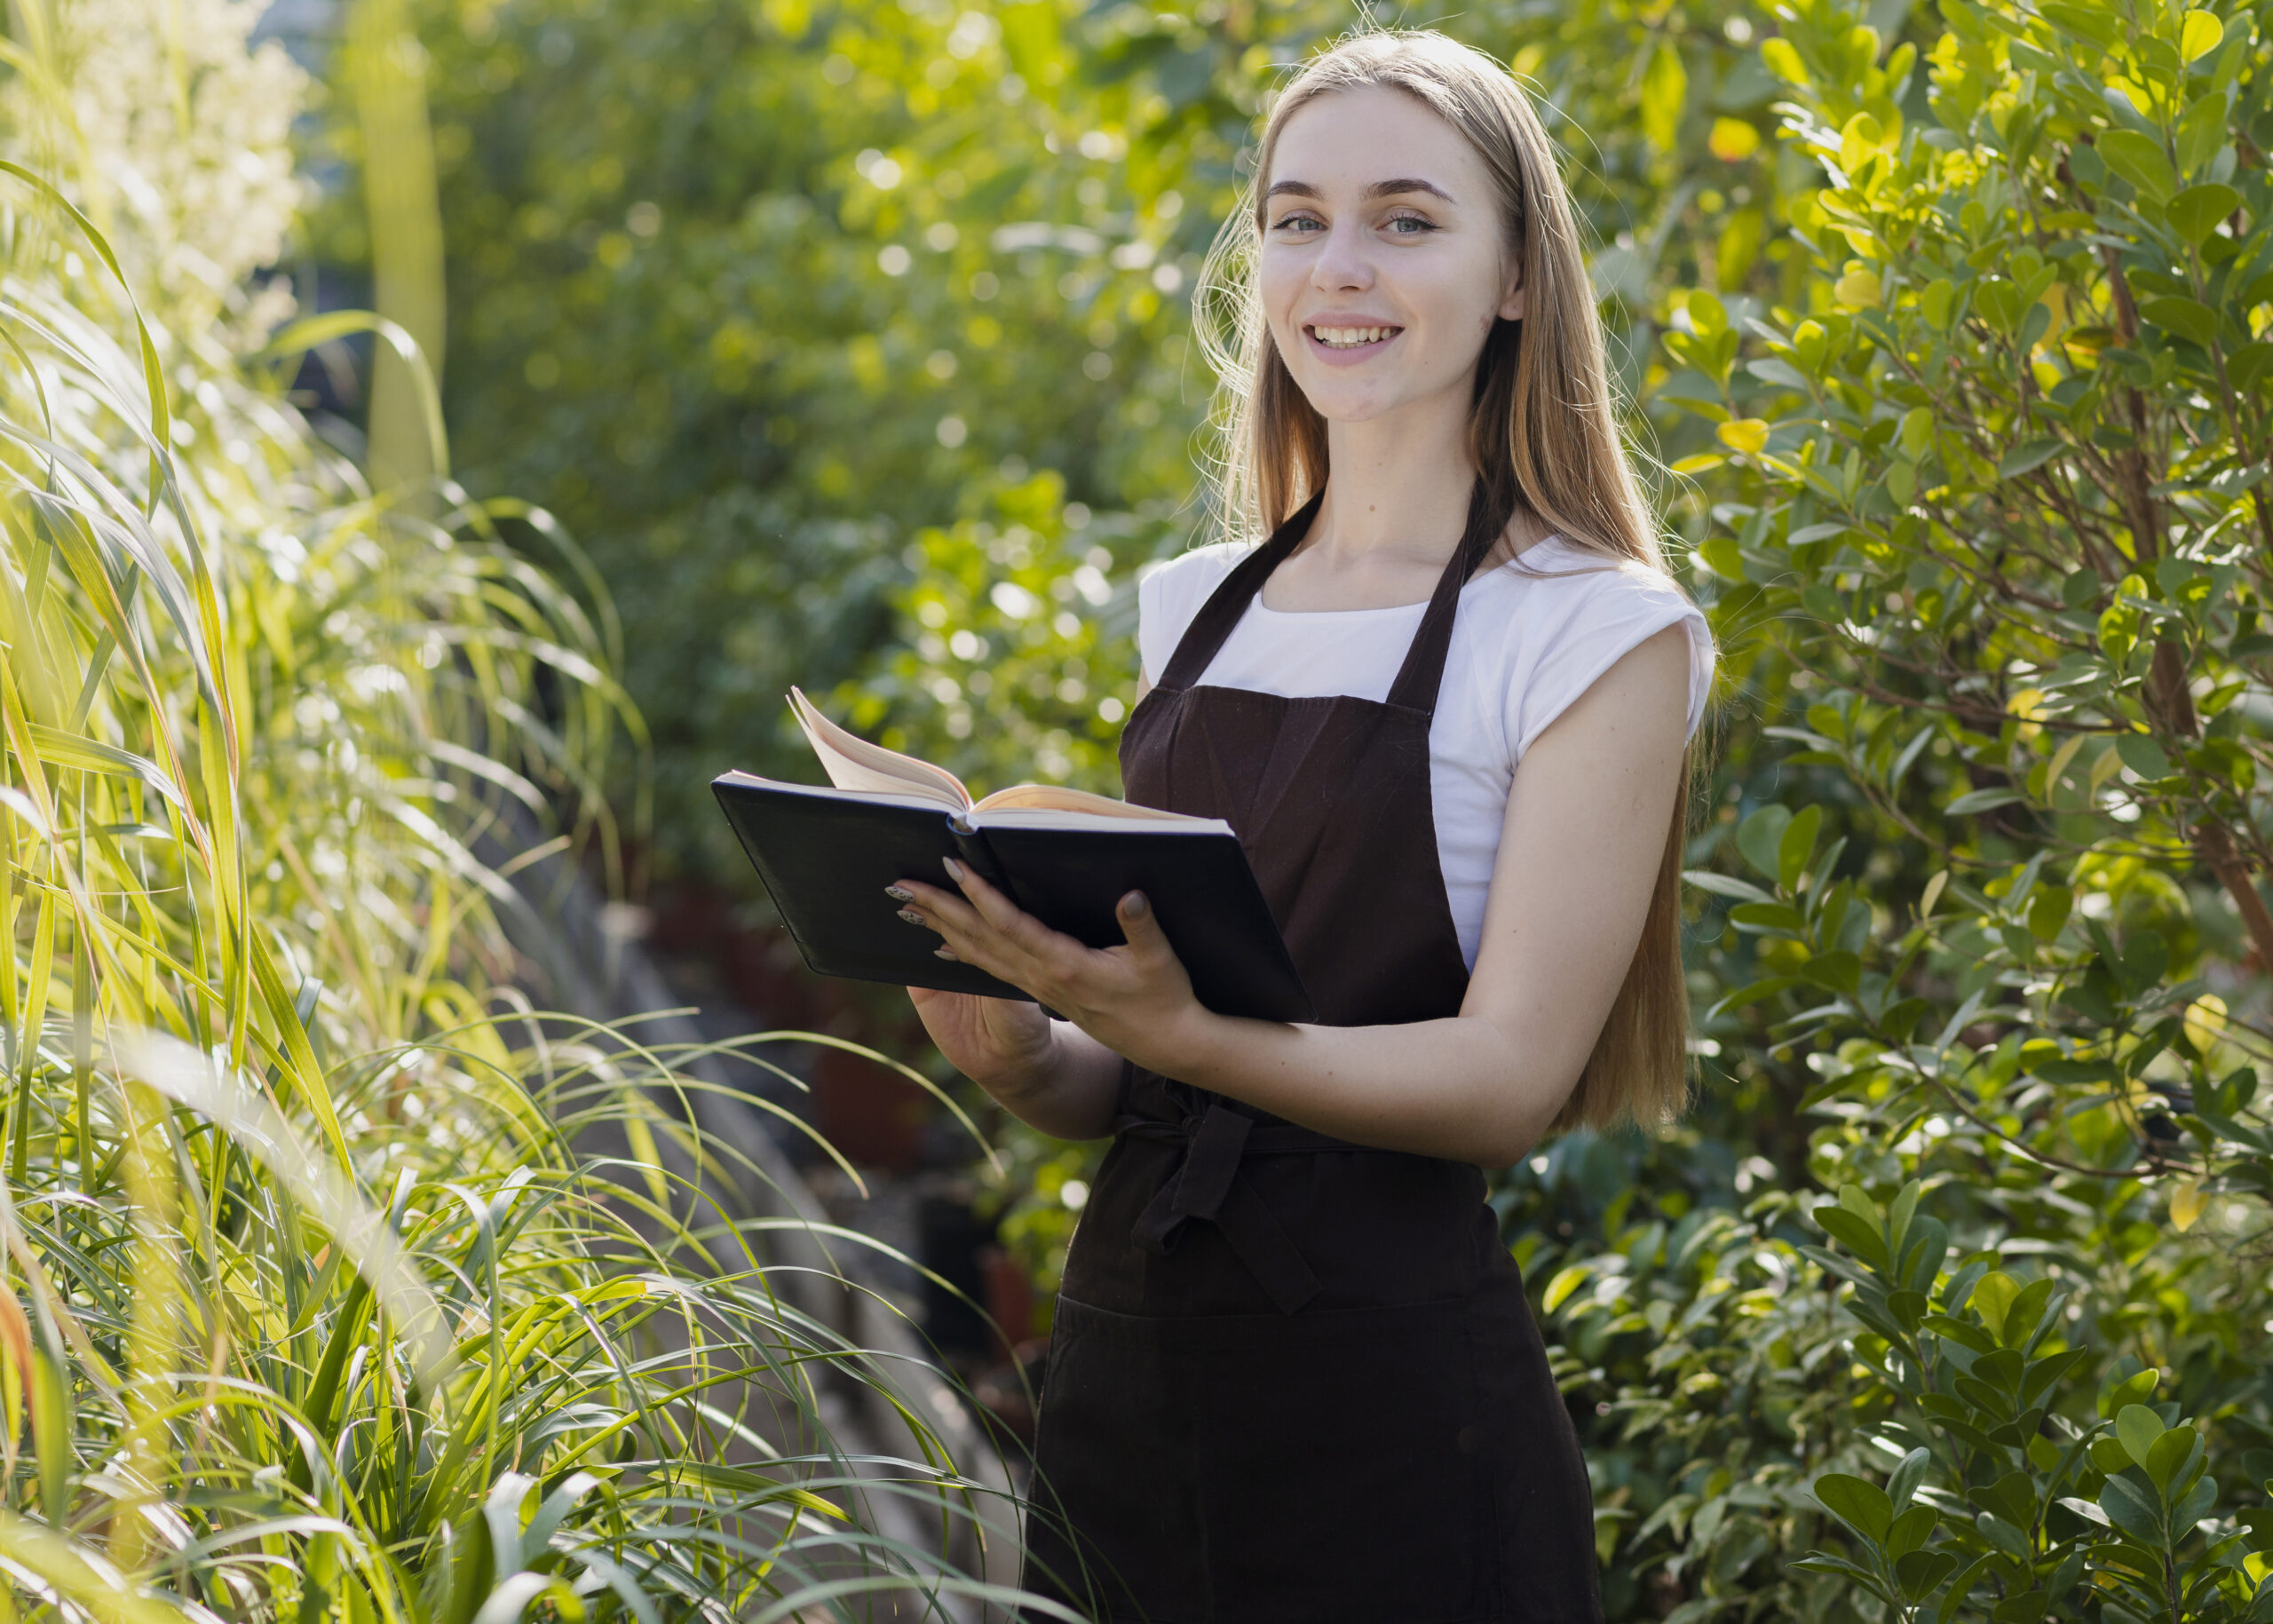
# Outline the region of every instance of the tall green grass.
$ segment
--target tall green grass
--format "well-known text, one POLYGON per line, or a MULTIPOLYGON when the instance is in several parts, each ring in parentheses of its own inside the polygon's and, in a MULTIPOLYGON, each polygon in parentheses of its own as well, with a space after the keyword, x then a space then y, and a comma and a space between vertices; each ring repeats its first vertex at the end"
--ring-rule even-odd
MULTIPOLYGON (((479 861, 485 835, 572 808, 561 841, 606 832, 594 769, 628 712, 609 677, 606 639, 570 594, 496 540, 503 509, 441 485, 429 519, 375 497, 288 404, 272 371, 242 365, 213 332, 140 312, 107 235, 65 194, 94 193, 91 172, 0 162, 0 1611, 132 1624, 188 1617, 463 1624, 552 1620, 961 1616, 1008 1596, 956 1571, 943 1555, 990 1507, 908 1393, 931 1381, 851 1343, 809 1309, 765 1224, 715 1204, 721 1158, 673 1105, 686 1056, 528 1009, 500 920, 513 867, 479 861), (870 1393, 905 1421, 907 1455, 849 1450, 830 1430, 845 1390, 870 1393)), ((284 335, 286 355, 340 322, 284 335)))

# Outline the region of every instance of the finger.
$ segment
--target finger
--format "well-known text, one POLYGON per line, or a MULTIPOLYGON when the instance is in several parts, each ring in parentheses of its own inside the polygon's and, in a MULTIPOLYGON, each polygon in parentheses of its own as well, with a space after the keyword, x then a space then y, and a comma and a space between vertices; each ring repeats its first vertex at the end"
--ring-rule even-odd
POLYGON ((1121 899, 1115 912, 1129 948, 1141 960, 1149 961, 1173 956, 1173 950, 1159 923, 1157 914, 1143 891, 1131 891, 1121 899))
POLYGON ((1089 951, 1074 939, 1052 929, 1022 909, 1004 893, 991 885, 967 865, 946 859, 948 867, 979 915, 1007 946, 1040 963, 1089 951))
POLYGON ((968 928, 981 923, 979 915, 970 902, 950 891, 914 880, 901 880, 885 890, 886 898, 899 905, 903 916, 911 912, 921 917, 915 922, 938 931, 952 921, 968 928))
POLYGON ((967 865, 951 858, 943 860, 946 869, 962 892, 983 916, 1000 929, 1007 929, 1015 918, 1026 916, 1016 904, 967 865))

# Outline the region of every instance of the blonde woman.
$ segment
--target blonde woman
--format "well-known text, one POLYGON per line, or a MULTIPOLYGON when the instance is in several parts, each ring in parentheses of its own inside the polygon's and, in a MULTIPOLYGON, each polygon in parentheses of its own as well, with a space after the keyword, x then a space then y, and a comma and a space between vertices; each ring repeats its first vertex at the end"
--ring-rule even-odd
POLYGON ((1685 756, 1709 686, 1711 650, 1700 615, 1663 570, 1654 526, 1623 455, 1580 240, 1551 148, 1523 91, 1493 60, 1432 33, 1367 32, 1319 55, 1286 86, 1267 122, 1250 206, 1216 257, 1242 315, 1224 503, 1238 539, 1189 552, 1148 576, 1140 591, 1143 694, 1121 745, 1129 797, 1236 828, 1321 1015, 1315 1026, 1224 1018, 1200 1006, 1140 894, 1122 899, 1126 947, 1094 951, 1049 930, 965 873, 957 894, 911 881, 892 889, 908 920, 1046 1006, 916 990, 912 996, 941 1051, 1015 1113, 1051 1135, 1114 1138, 1072 1247, 1042 1397, 1026 1582, 1040 1593, 1154 1624, 1595 1620, 1599 1615, 1588 1475, 1479 1170, 1512 1164, 1557 1128, 1667 1120, 1683 1099, 1685 1018, 1676 898, 1685 756))

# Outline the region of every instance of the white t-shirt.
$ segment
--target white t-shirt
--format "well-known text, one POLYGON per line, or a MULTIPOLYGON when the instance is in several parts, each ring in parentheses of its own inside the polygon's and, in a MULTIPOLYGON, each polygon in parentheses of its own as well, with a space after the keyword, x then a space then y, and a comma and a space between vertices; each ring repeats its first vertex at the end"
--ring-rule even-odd
MULTIPOLYGON (((1715 654, 1704 616, 1669 578, 1643 566, 1617 564, 1555 536, 1527 548, 1517 561, 1480 574, 1462 589, 1430 732, 1431 791, 1440 865, 1464 960, 1474 965, 1515 768, 1532 741, 1618 660, 1652 635, 1677 622, 1688 627, 1691 650, 1689 727, 1693 735, 1707 701, 1715 654)), ((1425 603, 1361 610, 1289 612, 1269 609, 1257 595, 1202 676, 1204 684, 1292 697, 1345 695, 1385 701, 1425 611, 1425 603)), ((1199 608, 1252 546, 1221 543, 1189 551, 1153 568, 1139 582, 1138 648, 1146 681, 1156 684, 1199 608)))

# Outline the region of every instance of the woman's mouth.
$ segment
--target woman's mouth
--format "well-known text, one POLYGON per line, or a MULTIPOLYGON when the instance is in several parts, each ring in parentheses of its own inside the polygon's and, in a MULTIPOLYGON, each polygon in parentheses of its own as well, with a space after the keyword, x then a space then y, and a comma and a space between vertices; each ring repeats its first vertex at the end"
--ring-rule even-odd
POLYGON ((1334 353, 1348 353, 1379 347, 1391 340, 1403 331, 1401 327, 1383 325, 1355 326, 1331 326, 1313 324, 1303 329, 1319 347, 1334 353))

